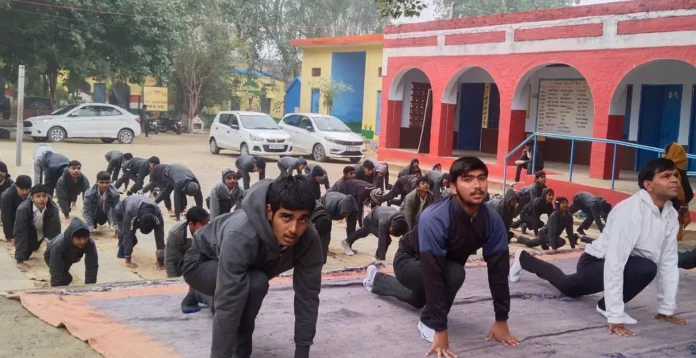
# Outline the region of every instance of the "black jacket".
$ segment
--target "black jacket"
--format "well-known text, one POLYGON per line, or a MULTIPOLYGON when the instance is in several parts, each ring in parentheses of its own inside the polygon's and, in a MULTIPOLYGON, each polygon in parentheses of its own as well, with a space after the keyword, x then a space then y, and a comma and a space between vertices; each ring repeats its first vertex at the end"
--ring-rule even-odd
POLYGON ((72 238, 75 232, 80 229, 88 229, 87 225, 81 220, 77 218, 72 218, 71 222, 68 226, 65 231, 54 238, 50 241, 44 254, 44 260, 49 265, 51 280, 51 287, 61 286, 65 286, 69 284, 71 280, 66 280, 65 276, 69 271, 72 265, 80 261, 85 255, 85 284, 93 284, 97 282, 98 268, 98 255, 96 245, 92 238, 90 237, 86 246, 82 249, 78 248, 72 244, 72 238))
POLYGON ((510 295, 508 283, 509 263, 508 237, 503 223, 499 216, 483 204, 477 214, 469 218, 455 196, 449 196, 432 205, 422 213, 417 227, 402 237, 399 243, 400 249, 407 254, 420 260, 426 293, 426 306, 432 316, 433 329, 439 332, 447 329, 447 306, 442 275, 446 270, 447 261, 451 261, 463 266, 471 255, 483 247, 483 257, 487 264, 489 285, 492 295, 496 321, 507 321, 510 308, 510 295))
POLYGON ((409 227, 409 229, 413 229, 416 225, 419 217, 422 211, 435 202, 434 195, 432 192, 428 191, 424 199, 424 202, 421 210, 419 191, 416 188, 407 195, 406 195, 402 203, 400 209, 403 213, 405 217, 409 227))
POLYGON ((437 201, 442 197, 443 191, 448 188, 442 186, 442 180, 445 174, 447 173, 439 171, 430 170, 424 174, 430 181, 430 190, 434 195, 435 201, 437 201))
POLYGON ((333 220, 339 220, 343 219, 341 214, 347 212, 358 212, 359 208, 353 196, 344 194, 339 192, 327 192, 320 200, 320 202, 324 207, 333 220))
POLYGON ((286 176, 290 176, 294 175, 293 172, 296 172, 297 175, 301 175, 303 173, 298 169, 302 165, 307 165, 307 161, 302 157, 296 158, 287 156, 289 157, 283 157, 278 160, 277 165, 281 173, 280 175, 281 177, 286 176))
POLYGON ((178 277, 182 275, 180 264, 185 254, 192 245, 192 240, 188 238, 187 231, 189 228, 187 221, 182 221, 175 224, 170 230, 166 239, 165 258, 165 266, 167 277, 178 277))
POLYGON ((250 173, 254 171, 254 167, 257 159, 257 157, 250 155, 240 155, 235 161, 235 165, 238 170, 239 171, 243 171, 247 173, 250 173))
MULTIPOLYGON (((538 147, 537 148, 534 155, 535 157, 534 162, 535 168, 533 169, 539 170, 544 168, 544 162, 543 157, 538 147)), ((532 157, 528 155, 526 151, 521 155, 520 159, 526 163, 531 164, 532 162, 532 157)))
MULTIPOLYGON (((601 218, 607 218, 609 213, 611 210, 611 205, 604 199, 587 192, 581 192, 583 191, 577 193, 573 198, 573 202, 569 212, 574 213, 580 210, 590 213, 594 218, 595 223, 600 231, 603 231, 604 225, 601 218)), ((678 211, 679 206, 676 207, 678 211)))
POLYGON ((312 188, 316 198, 318 201, 321 197, 321 185, 325 185, 324 186, 327 191, 331 188, 329 180, 328 174, 324 168, 316 164, 307 164, 304 171, 306 177, 311 180, 312 188), (315 181, 312 174, 313 171, 319 171, 323 172, 322 180, 321 184, 315 181))
POLYGON ((518 199, 518 194, 512 189, 508 189, 503 197, 494 198, 486 203, 487 206, 498 214, 502 219, 505 226, 506 231, 510 231, 513 219, 514 219, 514 207, 510 207, 509 202, 512 200, 518 199))
POLYGON ((6 239, 14 238, 14 227, 17 214, 17 209, 24 199, 23 199, 17 194, 16 185, 13 185, 3 193, 0 202, 0 213, 2 217, 3 227, 3 231, 6 239))
POLYGON ((363 168, 363 164, 358 164, 354 166, 356 175, 356 179, 357 179, 372 183, 375 183, 376 169, 376 167, 372 175, 366 175, 363 168))
POLYGON ((542 227, 537 227, 536 223, 539 221, 542 214, 549 216, 554 212, 554 208, 552 203, 547 202, 545 198, 547 194, 550 189, 547 188, 542 191, 542 195, 526 205, 523 209, 521 215, 524 214, 530 215, 532 218, 532 227, 528 229, 533 229, 535 235, 538 235, 538 230, 542 227))
POLYGON ((106 198, 103 209, 99 207, 99 199, 100 195, 97 183, 90 188, 90 189, 85 192, 83 199, 83 217, 87 226, 91 231, 94 227, 96 215, 99 209, 103 210, 106 215, 110 224, 114 223, 113 215, 116 207, 120 201, 120 197, 119 193, 113 185, 109 186, 106 192, 106 198))
POLYGON ((77 179, 73 180, 69 173, 69 169, 65 169, 62 176, 58 180, 56 187, 56 194, 61 211, 65 217, 69 216, 71 202, 75 202, 79 194, 83 194, 83 201, 84 199, 84 194, 90 187, 89 181, 85 175, 81 174, 77 179))
MULTIPOLYGON (((200 184, 194 173, 188 168, 182 165, 176 164, 171 164, 164 172, 164 176, 166 180, 166 185, 160 193, 155 202, 158 203, 166 198, 170 197, 170 194, 173 193, 175 198, 174 205, 175 214, 183 212, 184 208, 182 207, 183 203, 181 198, 184 194, 183 190, 189 183, 194 182, 199 185, 199 193, 201 193, 200 184)), ((201 196, 202 201, 202 193, 201 196)))
MULTIPOLYGON (((37 235, 36 229, 33 223, 34 218, 33 209, 33 202, 30 200, 25 200, 18 206, 14 228, 15 250, 15 259, 19 262, 25 261, 30 257, 29 246, 29 241, 35 242, 41 239, 37 235)), ((43 217, 43 229, 44 237, 50 240, 59 234, 61 230, 61 224, 59 210, 53 201, 49 200, 46 207, 43 217)))
POLYGON ((214 297, 215 313, 213 320, 212 358, 232 356, 237 343, 235 334, 242 318, 249 287, 246 274, 250 270, 260 270, 270 279, 290 269, 294 269, 293 276, 295 319, 295 342, 297 351, 306 351, 307 355, 299 355, 306 358, 316 332, 321 284, 321 271, 323 264, 323 252, 318 234, 311 224, 302 237, 297 238, 296 244, 281 251, 266 215, 266 198, 272 179, 258 181, 248 192, 242 203, 242 210, 222 215, 206 226, 195 233, 193 246, 187 251, 182 264, 182 272, 185 274, 203 262, 211 260, 219 260, 217 278, 217 283, 214 297))
POLYGON ((555 210, 549 217, 547 224, 538 232, 541 237, 546 236, 550 246, 554 250, 555 250, 562 246, 560 237, 564 230, 565 231, 569 239, 573 237, 573 216, 568 212, 562 214, 559 210, 555 210))
POLYGON ((338 186, 337 191, 344 194, 353 196, 359 208, 370 198, 370 194, 372 190, 376 188, 374 184, 356 179, 351 179, 344 182, 338 186))
POLYGON ((130 258, 136 241, 136 232, 138 229, 135 225, 142 216, 146 213, 150 213, 156 217, 159 225, 154 230, 155 242, 164 242, 164 221, 159 206, 152 200, 142 195, 132 195, 119 202, 114 211, 114 222, 113 226, 119 230, 122 240, 122 245, 124 249, 124 254, 126 258, 130 258))
POLYGON ((130 188, 137 191, 137 189, 132 188, 143 188, 145 179, 150 173, 150 171, 148 159, 134 157, 122 166, 122 169, 128 173, 131 178, 135 177, 136 184, 130 188))
POLYGON ((408 175, 412 175, 420 173, 422 174, 422 170, 418 167, 415 169, 413 168, 413 164, 420 161, 416 158, 413 158, 407 167, 403 168, 398 174, 398 178, 400 178, 403 176, 408 175))
POLYGON ((0 196, 8 189, 14 185, 14 181, 11 179, 11 175, 9 174, 8 173, 6 178, 0 186, 0 196))
POLYGON ((542 191, 548 187, 545 185, 541 185, 536 182, 528 186, 521 188, 517 193, 518 198, 527 202, 531 201, 542 195, 542 191))
MULTIPOLYGON (((166 171, 170 169, 168 164, 160 164, 154 168, 149 171, 150 181, 142 190, 144 194, 159 187, 161 191, 167 186, 167 180, 165 176, 166 171)), ((160 202, 156 200, 158 203, 160 202)))
MULTIPOLYGON (((62 176, 70 161, 67 157, 59 153, 47 152, 44 156, 42 167, 42 173, 44 180, 44 184, 49 184, 53 185, 54 190, 58 179, 62 176)), ((52 196, 54 193, 48 193, 52 196)), ((32 184, 38 184, 37 182, 32 184)))

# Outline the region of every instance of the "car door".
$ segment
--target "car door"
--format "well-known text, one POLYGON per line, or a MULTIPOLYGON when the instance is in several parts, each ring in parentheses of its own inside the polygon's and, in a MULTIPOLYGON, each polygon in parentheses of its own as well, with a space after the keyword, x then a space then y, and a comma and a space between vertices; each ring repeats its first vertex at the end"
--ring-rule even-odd
POLYGON ((236 149, 240 149, 242 139, 240 121, 237 114, 230 114, 228 119, 229 123, 229 132, 228 137, 232 147, 236 149))
POLYGON ((220 113, 218 120, 215 124, 215 137, 219 147, 222 148, 228 149, 232 148, 230 137, 231 128, 229 126, 229 117, 232 116, 228 113, 220 113))
POLYGON ((104 138, 116 138, 120 130, 126 126, 124 115, 118 109, 107 106, 97 106, 99 111, 99 117, 93 122, 94 126, 94 134, 104 138))
POLYGON ((300 117, 296 115, 289 115, 283 120, 284 126, 282 127, 290 136, 292 140, 294 150, 305 151, 306 149, 301 146, 299 136, 299 127, 300 117))
POLYGON ((300 118, 300 122, 298 130, 300 134, 297 138, 300 138, 301 144, 307 152, 311 152, 315 143, 316 143, 314 136, 316 132, 316 129, 311 120, 307 116, 303 116, 300 118), (312 130, 308 130, 309 127, 312 130))
POLYGON ((90 137, 95 136, 96 126, 95 122, 99 119, 99 111, 96 105, 85 105, 74 110, 66 117, 65 122, 66 130, 69 137, 90 137))

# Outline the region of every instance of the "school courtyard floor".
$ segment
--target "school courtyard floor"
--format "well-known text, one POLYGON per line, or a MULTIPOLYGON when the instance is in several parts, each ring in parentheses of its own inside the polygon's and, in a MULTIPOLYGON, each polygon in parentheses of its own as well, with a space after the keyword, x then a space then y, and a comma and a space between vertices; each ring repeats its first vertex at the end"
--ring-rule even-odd
MULTIPOLYGON (((103 228, 94 234, 99 249, 100 265, 97 287, 92 287, 89 293, 46 289, 39 294, 26 291, 48 288, 49 271, 42 259, 45 244, 30 260, 31 271, 23 273, 15 269, 12 249, 0 245, 0 291, 22 299, 22 304, 34 314, 54 326, 66 326, 74 336, 89 342, 94 349, 107 356, 206 356, 209 345, 210 318, 207 312, 184 317, 177 308, 185 288, 181 281, 150 282, 166 278, 165 272, 156 270, 154 263, 155 240, 150 236, 141 239, 134 252, 134 260, 140 266, 134 270, 126 268, 123 261, 116 258, 117 242, 109 228, 103 228), (181 347, 174 332, 192 331, 203 340, 195 346, 181 347), (126 351, 102 327, 121 332, 113 337, 135 343, 126 351)), ((350 257, 344 255, 339 242, 345 238, 345 223, 334 223, 330 249, 334 254, 325 267, 327 282, 323 291, 319 330, 313 356, 398 356, 423 354, 427 348, 413 333, 417 317, 413 310, 405 309, 408 314, 398 322, 387 322, 390 313, 399 316, 398 303, 373 298, 360 286, 360 278, 372 260, 377 240, 371 236, 355 243, 358 255, 350 257), (388 331, 394 346, 380 352, 381 344, 368 337, 380 337, 381 331, 388 331), (342 332, 344 338, 335 343, 341 346, 330 347, 321 343, 342 332), (407 345, 399 346, 400 337, 410 337, 407 345)), ((538 354, 569 356, 582 356, 582 341, 575 332, 586 330, 561 315, 575 311, 580 320, 593 313, 580 313, 584 310, 595 310, 586 300, 567 300, 549 293, 540 296, 532 291, 520 291, 513 302, 513 311, 522 309, 531 324, 536 313, 547 311, 542 329, 522 329, 522 321, 517 327, 520 336, 538 341, 533 345, 542 350, 526 350, 513 353, 478 341, 487 331, 484 326, 493 318, 484 270, 472 269, 458 300, 458 328, 468 337, 455 345, 459 353, 472 352, 495 355, 538 354), (572 337, 574 350, 564 351, 568 344, 561 339, 550 341, 540 338, 555 335, 562 330, 572 337), (476 316, 476 330, 463 329, 470 314, 476 316), (464 349, 463 342, 475 343, 476 350, 464 349), (554 302, 572 302, 568 307, 558 308, 554 302)), ((234 166, 235 154, 226 150, 216 155, 209 154, 206 135, 159 135, 140 137, 132 145, 106 144, 90 140, 71 140, 53 145, 58 152, 80 161, 87 176, 93 183, 97 172, 106 168, 104 153, 116 149, 141 157, 159 156, 163 163, 179 163, 189 166, 201 181, 205 196, 220 177, 222 169, 234 166)), ((15 301, 0 299, 0 347, 0 357, 37 356, 50 352, 57 356, 86 357, 98 356, 89 347, 62 330, 54 329, 33 317, 15 301)), ((257 331, 262 336, 254 342, 264 342, 265 337, 276 337, 268 348, 256 350, 256 356, 287 356, 292 343, 292 309, 282 306, 293 295, 285 288, 286 278, 277 281, 259 317, 270 321, 259 324, 257 331)), ((0 159, 6 163, 13 177, 32 173, 32 152, 38 143, 25 141, 22 146, 22 167, 15 166, 15 141, 0 141, 0 159)), ((631 352, 648 356, 657 342, 636 346, 626 351, 604 336, 601 320, 593 316, 594 334, 618 352, 631 352)), ((339 178, 348 161, 322 162, 332 182, 339 178)), ((637 318, 647 324, 643 332, 658 326, 647 319, 655 298, 648 296, 649 304, 638 305, 645 313, 637 318)), ((84 277, 84 266, 80 262, 72 268, 75 281, 69 289, 78 291, 84 277)), ((268 158, 267 177, 275 177, 279 174, 274 158, 268 158)), ((389 249, 384 270, 388 271, 397 248, 396 239, 389 249)), ((683 299, 693 298, 693 284, 683 283, 683 299)), ((676 336, 685 337, 679 344, 688 341, 696 343, 692 328, 688 330, 691 338, 673 332, 676 336)), ((393 183, 400 163, 390 163, 393 183)), ((173 219, 165 218, 165 231, 175 223, 173 219)), ((74 216, 81 217, 81 198, 74 216)), ((682 312, 696 312, 694 305, 682 312)), ((590 236, 597 237, 598 231, 589 230, 590 236)), ((682 278, 687 282, 694 280, 693 275, 682 278)), ((661 349, 685 351, 660 345, 661 349)), ((522 246, 512 243, 511 252, 522 246)), ((563 261, 564 267, 570 268, 573 264, 563 261)), ((544 285, 529 277, 538 287, 544 285)), ((496 194, 498 185, 489 190, 496 194)))

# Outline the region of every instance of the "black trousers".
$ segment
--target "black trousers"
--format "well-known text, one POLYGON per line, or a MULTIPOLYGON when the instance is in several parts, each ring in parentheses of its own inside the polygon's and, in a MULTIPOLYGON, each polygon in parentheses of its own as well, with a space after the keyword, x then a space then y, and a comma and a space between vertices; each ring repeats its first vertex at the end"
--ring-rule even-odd
MULTIPOLYGON (((595 217, 592 209, 586 206, 581 204, 574 198, 572 204, 569 209, 570 214, 574 214, 579 211, 581 211, 587 216, 581 224, 580 223, 579 229, 586 230, 590 228, 593 222, 597 221, 598 228, 600 232, 603 232, 606 220, 602 221, 602 217, 596 218, 595 217)), ((593 211, 602 215, 600 210, 593 211)))
POLYGON ((357 224, 358 220, 358 216, 361 214, 358 212, 352 212, 346 219, 346 233, 347 237, 351 235, 352 233, 356 231, 357 224))
POLYGON ((516 204, 513 217, 516 217, 520 215, 523 209, 527 204, 531 202, 531 197, 529 196, 518 197, 518 203, 516 204))
POLYGON ((332 221, 330 217, 326 216, 323 216, 318 218, 313 222, 316 230, 317 230, 320 239, 323 252, 324 256, 324 263, 326 263, 328 254, 331 235, 332 221))
POLYGON ((107 223, 108 221, 108 217, 106 213, 98 207, 94 220, 94 228, 97 228, 98 225, 103 225, 107 223))
POLYGON ((565 240, 559 237, 558 240, 552 243, 550 240, 550 236, 546 233, 540 233, 537 239, 531 239, 527 237, 521 236, 517 238, 518 242, 523 244, 530 248, 541 246, 544 250, 548 250, 550 246, 554 250, 565 246, 566 242, 565 240))
POLYGON ((364 238, 371 234, 378 238, 378 246, 375 253, 375 257, 380 260, 385 260, 387 251, 392 241, 391 236, 387 235, 387 238, 380 238, 378 231, 378 224, 373 222, 368 218, 364 218, 363 226, 348 236, 347 240, 348 244, 352 246, 357 240, 364 238))
MULTIPOLYGON (((253 269, 247 272, 247 278, 249 282, 249 292, 237 332, 237 346, 235 350, 235 357, 245 358, 251 356, 252 350, 252 337, 255 326, 255 320, 260 310, 263 300, 268 292, 269 284, 269 277, 261 271, 253 269)), ((209 296, 214 296, 216 281, 218 260, 211 260, 202 263, 196 268, 184 274, 185 281, 195 290, 209 296)))
MULTIPOLYGON (((520 257, 520 263, 523 269, 535 274, 540 278, 547 281, 565 295, 573 298, 603 292, 604 288, 603 276, 604 272, 604 259, 599 259, 586 253, 582 254, 577 264, 576 273, 569 275, 564 274, 559 268, 552 264, 536 258, 523 251, 520 257)), ((624 268, 624 280, 623 297, 624 303, 629 302, 648 286, 657 275, 657 265, 649 259, 635 256, 630 256, 624 268)), ((606 309, 603 297, 598 304, 601 309, 606 309)))
POLYGON ((125 184, 125 188, 127 189, 130 183, 130 180, 132 180, 136 183, 138 182, 137 177, 137 175, 129 171, 123 171, 123 172, 120 178, 115 182, 114 186, 118 189, 123 185, 125 184))
MULTIPOLYGON (((52 285, 52 287, 61 286, 67 286, 73 281, 73 277, 69 272, 69 268, 71 267, 67 265, 63 265, 65 269, 63 273, 62 280, 56 285, 52 285)), ((44 254, 44 260, 46 264, 50 267, 50 250, 47 249, 44 254)))
POLYGON ((521 213, 519 219, 512 224, 511 228, 519 228, 523 223, 526 224, 527 228, 535 231, 535 234, 546 224, 538 218, 534 218, 531 214, 521 213))
POLYGON ((38 240, 36 235, 26 235, 26 240, 17 240, 17 237, 14 238, 15 244, 15 255, 17 260, 25 261, 29 260, 33 252, 37 251, 40 247, 43 240, 38 240), (17 257, 17 251, 24 252, 26 253, 25 257, 17 257))
POLYGON ((112 178, 112 182, 117 182, 119 178, 119 172, 121 171, 121 167, 122 161, 120 160, 112 160, 114 161, 109 161, 106 171, 106 172, 110 174, 112 178))
POLYGON ((543 169, 543 165, 540 165, 540 163, 535 163, 535 170, 532 170, 531 160, 522 164, 518 164, 516 170, 515 182, 519 182, 520 180, 521 174, 523 169, 527 169, 527 174, 530 175, 534 174, 535 171, 538 171, 543 169))
POLYGON ((687 252, 681 253, 679 253, 679 258, 678 267, 684 269, 691 269, 696 268, 696 250, 692 250, 687 252))
MULTIPOLYGON (((411 256, 399 249, 396 254, 394 260, 394 270, 395 276, 378 273, 375 278, 372 293, 382 296, 393 297, 418 309, 425 307, 421 314, 421 322, 427 326, 432 328, 431 317, 432 317, 426 304, 425 286, 422 277, 421 263, 418 259, 411 256)), ((465 281, 465 270, 463 266, 452 261, 447 261, 446 266, 446 272, 443 272, 444 286, 448 314, 452 306, 457 293, 465 281)))
MULTIPOLYGON (((238 175, 241 174, 243 183, 244 190, 248 190, 250 186, 250 173, 241 169, 237 167, 238 171, 238 175)), ((258 172, 259 178, 258 180, 260 181, 265 179, 265 170, 258 172)))

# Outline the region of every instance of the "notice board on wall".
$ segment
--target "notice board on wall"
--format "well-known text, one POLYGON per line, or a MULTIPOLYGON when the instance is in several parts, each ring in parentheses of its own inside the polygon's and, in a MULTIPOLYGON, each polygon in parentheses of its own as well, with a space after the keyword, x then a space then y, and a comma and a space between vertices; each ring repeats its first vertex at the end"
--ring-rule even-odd
POLYGON ((587 137, 592 137, 594 106, 590 89, 585 80, 540 80, 537 119, 537 131, 541 132, 562 134, 587 137))

